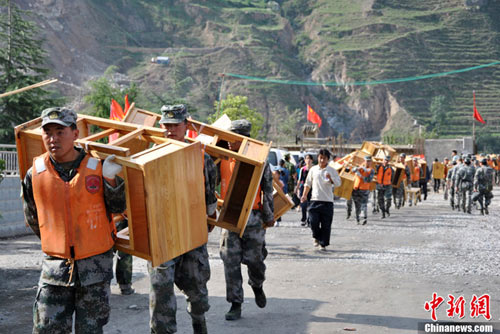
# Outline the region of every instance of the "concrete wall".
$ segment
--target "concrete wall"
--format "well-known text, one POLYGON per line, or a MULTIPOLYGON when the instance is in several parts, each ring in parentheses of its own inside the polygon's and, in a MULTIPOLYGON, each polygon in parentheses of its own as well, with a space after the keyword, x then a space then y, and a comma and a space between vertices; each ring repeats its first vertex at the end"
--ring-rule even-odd
POLYGON ((458 154, 465 153, 473 153, 473 146, 472 137, 463 137, 465 138, 449 139, 425 139, 425 146, 424 150, 426 159, 430 164, 436 157, 440 162, 446 157, 451 158, 451 150, 457 150, 458 154))
POLYGON ((21 185, 19 176, 6 176, 0 184, 0 237, 10 237, 32 233, 31 229, 25 226, 22 201, 20 197, 21 185))

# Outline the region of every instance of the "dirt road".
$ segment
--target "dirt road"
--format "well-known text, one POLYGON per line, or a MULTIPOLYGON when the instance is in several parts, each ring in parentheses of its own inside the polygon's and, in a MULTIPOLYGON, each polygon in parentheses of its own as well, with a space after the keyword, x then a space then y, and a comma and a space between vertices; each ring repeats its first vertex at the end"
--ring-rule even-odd
MULTIPOLYGON (((453 320, 446 315, 448 295, 465 298, 465 316, 461 321, 485 321, 483 315, 473 319, 470 308, 473 294, 479 297, 489 293, 490 299, 491 322, 498 322, 500 317, 500 253, 499 204, 500 192, 496 190, 489 216, 480 216, 476 210, 472 215, 452 211, 440 194, 430 194, 429 198, 416 206, 393 210, 390 218, 383 220, 370 214, 368 226, 359 226, 351 219, 345 221, 345 201, 336 201, 331 243, 327 252, 318 251, 313 247, 310 230, 299 225, 299 213, 294 211, 286 214, 280 226, 268 230, 267 243, 269 254, 266 262, 268 270, 264 289, 268 297, 267 307, 261 310, 255 305, 252 291, 246 283, 242 319, 232 322, 224 321, 224 313, 230 308, 225 299, 223 267, 218 251, 219 229, 214 229, 209 238, 209 249, 212 274, 209 286, 211 308, 207 314, 209 332, 218 334, 269 333, 275 334, 306 333, 346 333, 353 328, 358 333, 416 333, 418 323, 431 321, 431 313, 424 309, 425 302, 430 301, 434 291, 445 300, 436 313, 440 321, 458 320, 457 314, 453 320)), ((32 235, 0 241, 0 333, 31 333, 32 309, 41 262, 41 253, 38 239, 32 235)), ((112 313, 110 322, 105 328, 105 333, 149 333, 148 293, 149 285, 145 261, 135 258, 133 283, 137 293, 131 296, 121 296, 114 281, 112 287, 112 313)), ((183 295, 178 290, 178 333, 192 333, 189 317, 185 310, 186 305, 183 295)))

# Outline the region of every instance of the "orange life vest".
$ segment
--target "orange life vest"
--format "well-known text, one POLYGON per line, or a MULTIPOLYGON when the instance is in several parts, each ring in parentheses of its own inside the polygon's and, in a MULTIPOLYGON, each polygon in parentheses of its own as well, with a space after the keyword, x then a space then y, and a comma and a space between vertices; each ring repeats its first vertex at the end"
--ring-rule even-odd
POLYGON ((392 170, 388 165, 384 173, 384 166, 382 165, 380 166, 379 167, 377 173, 377 183, 380 184, 385 185, 389 185, 393 182, 391 182, 392 178, 392 170))
MULTIPOLYGON (((220 164, 221 182, 221 198, 224 199, 228 190, 229 185, 234 169, 236 163, 235 159, 230 158, 229 160, 221 160, 220 164)), ((261 209, 261 189, 260 184, 258 190, 252 209, 255 210, 261 209)))
POLYGON ((368 177, 372 171, 371 168, 359 168, 359 173, 363 176, 361 177, 356 174, 356 178, 354 184, 354 189, 357 190, 369 190, 370 188, 370 183, 372 182, 365 182, 363 178, 368 177))
POLYGON ((76 175, 68 183, 62 180, 50 161, 49 154, 46 153, 34 159, 32 180, 34 199, 36 204, 40 230, 42 250, 46 254, 57 257, 78 260, 106 252, 114 246, 113 234, 115 230, 114 224, 108 219, 105 207, 102 174, 102 166, 99 160, 88 156, 83 159, 76 175))
POLYGON ((411 176, 412 182, 416 182, 420 180, 420 168, 419 166, 415 166, 414 168, 414 172, 411 176))

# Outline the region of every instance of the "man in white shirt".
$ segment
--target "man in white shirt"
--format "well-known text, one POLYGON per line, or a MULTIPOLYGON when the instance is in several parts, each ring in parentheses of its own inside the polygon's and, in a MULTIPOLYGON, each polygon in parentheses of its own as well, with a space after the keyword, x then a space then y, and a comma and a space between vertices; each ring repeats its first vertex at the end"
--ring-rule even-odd
POLYGON ((331 226, 333 217, 333 203, 334 197, 333 193, 334 187, 339 187, 341 183, 340 177, 335 169, 327 165, 330 158, 330 152, 326 149, 320 149, 318 156, 318 165, 313 166, 309 172, 306 180, 303 194, 301 198, 301 202, 307 201, 307 194, 312 190, 310 202, 308 210, 308 219, 310 223, 314 241, 314 245, 324 251, 330 243, 331 226))

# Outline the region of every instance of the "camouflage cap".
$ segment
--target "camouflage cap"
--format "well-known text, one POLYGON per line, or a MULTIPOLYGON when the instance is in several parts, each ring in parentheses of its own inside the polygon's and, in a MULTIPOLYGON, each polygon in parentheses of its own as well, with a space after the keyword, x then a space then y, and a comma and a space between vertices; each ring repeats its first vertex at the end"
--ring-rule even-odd
POLYGON ((384 160, 389 161, 391 160, 391 156, 387 155, 386 155, 384 159, 384 160))
POLYGON ((481 160, 481 164, 486 165, 488 164, 486 163, 488 163, 486 158, 484 158, 481 160))
POLYGON ((364 157, 364 160, 367 161, 372 161, 372 157, 369 155, 368 155, 364 157))
POLYGON ((401 153, 400 156, 401 157, 405 158, 406 156, 406 154, 405 153, 401 153))
POLYGON ((250 135, 252 123, 245 119, 241 119, 239 120, 232 121, 229 130, 238 134, 243 135, 249 137, 250 135))
POLYGON ((53 123, 62 125, 67 127, 73 124, 77 125, 76 124, 77 118, 77 114, 72 110, 67 108, 61 107, 55 107, 51 108, 48 108, 42 111, 41 117, 42 119, 42 127, 48 124, 53 123))
POLYGON ((183 104, 176 105, 165 105, 161 107, 162 116, 159 122, 161 124, 177 124, 181 123, 186 120, 189 116, 186 106, 183 104))

